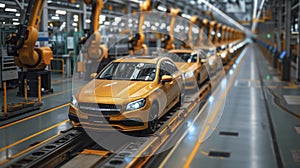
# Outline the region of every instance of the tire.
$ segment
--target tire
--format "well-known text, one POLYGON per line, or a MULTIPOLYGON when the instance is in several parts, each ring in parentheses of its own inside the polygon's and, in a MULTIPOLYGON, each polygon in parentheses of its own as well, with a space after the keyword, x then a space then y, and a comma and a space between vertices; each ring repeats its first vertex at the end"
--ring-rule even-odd
POLYGON ((201 87, 201 76, 199 72, 197 81, 198 87, 199 90, 201 87))
POLYGON ((182 86, 182 90, 181 90, 178 103, 177 102, 176 107, 180 108, 182 106, 184 99, 184 86, 182 86))
POLYGON ((158 126, 158 106, 155 102, 150 109, 148 120, 149 120, 147 124, 148 124, 148 129, 147 127, 146 132, 147 134, 151 134, 153 133, 157 130, 158 126))

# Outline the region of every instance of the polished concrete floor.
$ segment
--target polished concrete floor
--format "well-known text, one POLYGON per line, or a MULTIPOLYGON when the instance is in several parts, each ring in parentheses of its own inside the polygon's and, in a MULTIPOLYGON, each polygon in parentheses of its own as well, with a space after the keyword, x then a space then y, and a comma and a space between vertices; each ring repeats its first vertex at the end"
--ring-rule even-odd
MULTIPOLYGON (((181 138, 162 162, 161 167, 264 167, 300 167, 300 136, 295 129, 299 124, 300 106, 297 102, 300 94, 299 84, 292 82, 279 82, 277 71, 271 68, 258 47, 254 44, 251 44, 246 47, 237 61, 227 75, 225 85, 222 81, 216 90, 218 92, 223 90, 228 93, 217 94, 222 98, 217 97, 210 99, 207 105, 212 112, 208 117, 207 124, 203 125, 203 118, 196 119, 194 125, 181 138), (214 112, 217 111, 216 116, 214 112)), ((44 104, 40 110, 32 112, 4 121, 0 121, 0 164, 7 161, 11 158, 17 157, 31 148, 44 143, 48 140, 58 135, 60 131, 70 128, 67 118, 68 105, 72 92, 78 88, 71 85, 73 80, 67 79, 62 81, 58 80, 53 83, 54 93, 43 97, 44 104)), ((17 102, 23 100, 20 98, 16 98, 16 90, 12 89, 8 91, 8 98, 9 102, 17 102)), ((0 100, 2 106, 2 96, 0 100)))
POLYGON ((284 98, 284 95, 289 95, 300 96, 300 90, 296 83, 282 82, 278 81, 278 75, 275 70, 270 67, 257 46, 252 44, 248 46, 246 54, 242 56, 240 64, 231 73, 233 77, 228 80, 231 81, 226 87, 231 87, 226 97, 225 107, 220 122, 210 137, 204 140, 202 137, 206 132, 200 127, 195 126, 169 154, 160 166, 169 167, 248 167, 300 167, 300 140, 300 136, 296 131, 296 126, 299 125, 300 103, 300 97, 293 97, 299 102, 292 105, 287 103, 284 98), (276 103, 271 92, 278 95, 280 103, 276 103))

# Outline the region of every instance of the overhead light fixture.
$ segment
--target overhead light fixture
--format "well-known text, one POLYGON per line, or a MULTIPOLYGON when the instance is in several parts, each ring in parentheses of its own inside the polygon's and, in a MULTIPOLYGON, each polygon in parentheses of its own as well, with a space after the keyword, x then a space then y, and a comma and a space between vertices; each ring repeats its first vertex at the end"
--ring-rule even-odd
POLYGON ((75 19, 78 19, 80 17, 77 15, 73 15, 74 20, 75 19))
POLYGON ((19 19, 13 18, 12 21, 19 21, 19 19))
POLYGON ((17 22, 13 22, 13 25, 19 25, 21 23, 17 22))
POLYGON ((0 8, 5 8, 5 4, 0 3, 0 8))
POLYGON ((64 10, 56 10, 56 14, 65 15, 66 13, 66 11, 64 10))
POLYGON ((86 19, 86 23, 91 23, 91 20, 90 19, 86 19))
POLYGON ((52 16, 51 19, 55 20, 59 20, 61 18, 58 16, 52 16))
POLYGON ((72 23, 72 26, 77 27, 79 25, 76 23, 72 23))
POLYGON ((190 15, 183 13, 182 16, 183 17, 187 19, 191 19, 191 15, 190 15))
POLYGON ((20 16, 20 13, 16 13, 16 16, 20 16))
POLYGON ((129 0, 132 2, 139 3, 139 1, 137 0, 129 0))
POLYGON ((17 9, 9 8, 5 8, 5 11, 8 12, 17 12, 17 9))
POLYGON ((157 8, 159 11, 166 12, 168 10, 166 8, 162 6, 158 6, 157 8))

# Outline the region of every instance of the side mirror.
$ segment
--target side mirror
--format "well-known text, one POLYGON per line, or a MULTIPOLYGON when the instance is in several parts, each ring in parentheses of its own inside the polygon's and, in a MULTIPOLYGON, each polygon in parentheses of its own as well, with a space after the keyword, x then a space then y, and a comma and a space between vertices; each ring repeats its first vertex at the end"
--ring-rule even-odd
POLYGON ((207 63, 207 59, 201 59, 201 62, 202 64, 207 63))
POLYGON ((162 83, 171 82, 173 79, 173 77, 169 75, 163 75, 162 77, 162 81, 161 79, 162 83))
POLYGON ((95 79, 97 75, 97 73, 92 73, 90 76, 91 79, 95 79))

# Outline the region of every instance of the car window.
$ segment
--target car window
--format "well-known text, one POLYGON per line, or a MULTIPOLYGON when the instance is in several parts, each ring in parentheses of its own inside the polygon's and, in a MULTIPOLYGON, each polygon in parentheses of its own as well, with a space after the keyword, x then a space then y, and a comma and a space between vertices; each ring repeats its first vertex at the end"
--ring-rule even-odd
POLYGON ((174 75, 178 70, 176 66, 177 65, 175 65, 171 62, 169 61, 167 61, 165 62, 167 71, 172 75, 174 75))
POLYGON ((163 75, 171 75, 167 68, 166 61, 162 61, 159 67, 159 81, 160 81, 163 75))
POLYGON ((156 64, 145 63, 135 62, 113 62, 107 67, 99 74, 98 79, 115 80, 123 80, 142 81, 152 81, 155 79, 156 73, 156 64))
POLYGON ((178 52, 176 53, 169 53, 168 56, 170 58, 175 62, 189 62, 187 63, 197 62, 197 54, 195 53, 190 54, 192 53, 190 53, 178 52))

